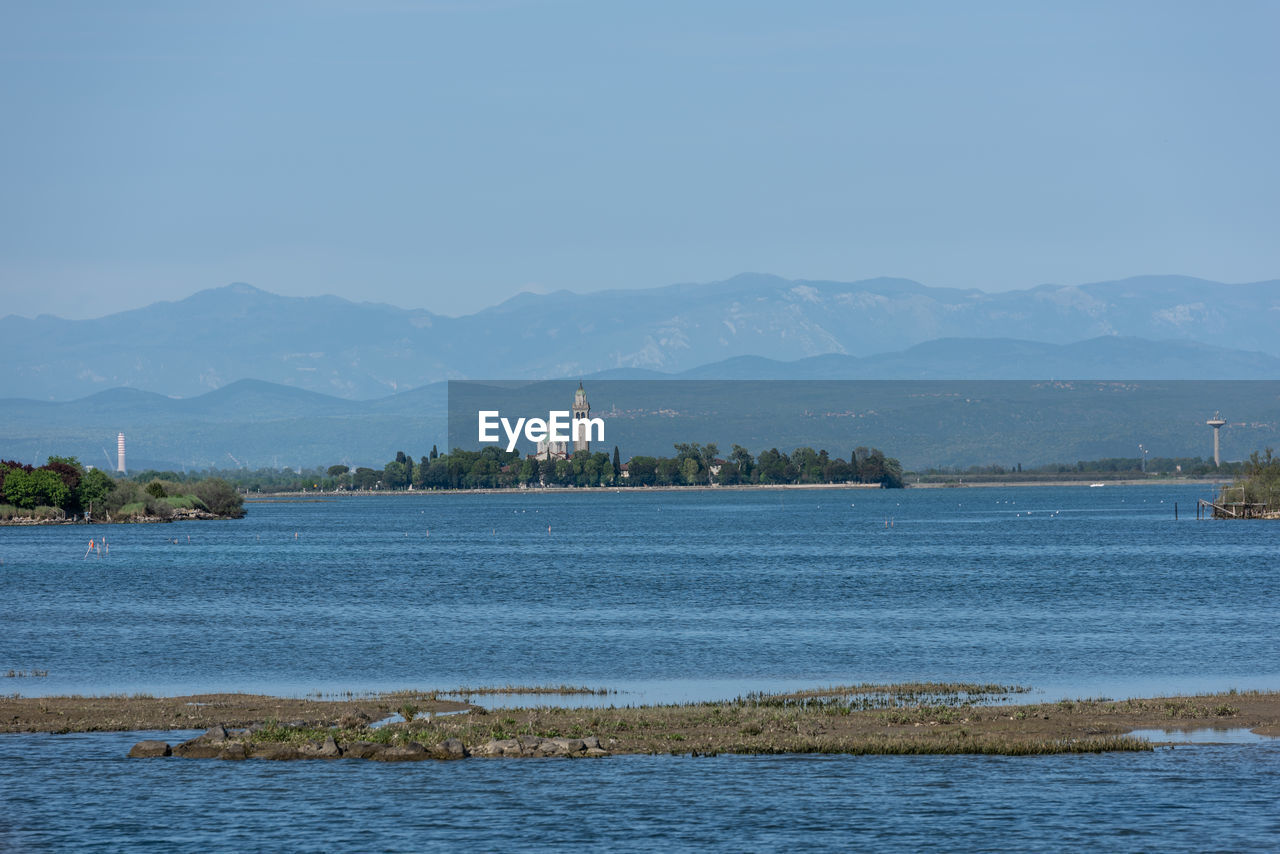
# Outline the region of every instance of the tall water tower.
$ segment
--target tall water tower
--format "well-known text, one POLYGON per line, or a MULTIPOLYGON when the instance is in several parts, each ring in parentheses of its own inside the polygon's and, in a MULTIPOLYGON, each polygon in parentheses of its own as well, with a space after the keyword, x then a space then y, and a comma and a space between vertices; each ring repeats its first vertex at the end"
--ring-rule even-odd
POLYGON ((117 472, 122 474, 126 473, 125 452, 125 438, 123 432, 119 432, 117 440, 118 451, 117 462, 117 472))
POLYGON ((1226 422, 1221 417, 1219 412, 1215 411, 1213 418, 1207 421, 1207 425, 1213 427, 1214 462, 1216 467, 1220 465, 1220 429, 1226 422))

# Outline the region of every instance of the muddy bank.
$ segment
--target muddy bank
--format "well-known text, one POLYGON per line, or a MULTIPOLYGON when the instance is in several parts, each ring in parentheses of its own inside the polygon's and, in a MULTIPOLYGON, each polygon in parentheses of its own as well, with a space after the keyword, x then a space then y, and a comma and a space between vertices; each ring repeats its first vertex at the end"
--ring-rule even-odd
POLYGON ((395 693, 343 699, 294 699, 242 694, 207 694, 162 698, 143 695, 95 697, 0 697, 0 732, 75 732, 184 729, 203 729, 217 725, 242 728, 270 721, 281 721, 304 727, 332 727, 343 721, 377 721, 392 715, 398 707, 410 702, 425 712, 454 712, 470 708, 467 703, 434 699, 429 694, 395 693))
POLYGON ((644 753, 712 754, 807 753, 884 754, 1030 754, 1150 749, 1152 743, 1125 735, 1137 729, 1243 728, 1265 735, 1280 735, 1280 692, 1245 692, 1147 699, 1012 703, 1016 693, 996 686, 924 686, 860 686, 782 695, 762 695, 724 702, 655 707, 485 709, 422 695, 403 694, 341 700, 291 700, 241 695, 201 695, 179 698, 9 698, 0 700, 0 728, 9 731, 70 731, 207 728, 209 732, 184 746, 157 742, 139 755, 183 755, 192 758, 364 758, 397 761, 485 756, 597 756, 644 753), (407 710, 412 718, 378 726, 378 721, 407 710))

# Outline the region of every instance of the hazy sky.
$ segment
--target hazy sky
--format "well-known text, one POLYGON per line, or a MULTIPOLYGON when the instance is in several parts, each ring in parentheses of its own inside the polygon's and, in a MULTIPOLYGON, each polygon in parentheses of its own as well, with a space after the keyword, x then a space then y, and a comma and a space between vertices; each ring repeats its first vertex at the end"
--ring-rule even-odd
POLYGON ((43 1, 0 5, 0 313, 94 316, 237 281, 292 296, 325 293, 453 314, 470 312, 525 290, 589 290, 723 279, 740 271, 847 280, 882 275, 991 290, 1169 272, 1243 282, 1280 277, 1279 3, 1189 3, 619 2, 83 2, 43 1))

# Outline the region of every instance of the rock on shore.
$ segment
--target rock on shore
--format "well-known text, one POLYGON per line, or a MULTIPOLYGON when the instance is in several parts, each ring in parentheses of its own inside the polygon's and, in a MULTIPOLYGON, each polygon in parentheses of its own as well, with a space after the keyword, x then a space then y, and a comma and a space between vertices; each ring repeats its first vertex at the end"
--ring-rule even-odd
POLYGON ((144 740, 136 743, 131 749, 128 755, 132 758, 142 758, 161 757, 172 756, 172 751, 169 744, 163 741, 157 740, 144 740))
POLYGON ((199 736, 172 747, 164 741, 148 740, 137 742, 129 752, 129 757, 144 758, 175 756, 183 758, 237 760, 249 759, 282 760, 356 758, 387 762, 436 760, 447 761, 471 757, 600 757, 609 755, 595 735, 584 738, 545 738, 530 736, 488 741, 470 750, 456 737, 431 745, 424 745, 416 741, 388 744, 360 740, 340 743, 330 734, 325 740, 298 743, 276 742, 253 742, 241 739, 221 726, 215 726, 199 736))

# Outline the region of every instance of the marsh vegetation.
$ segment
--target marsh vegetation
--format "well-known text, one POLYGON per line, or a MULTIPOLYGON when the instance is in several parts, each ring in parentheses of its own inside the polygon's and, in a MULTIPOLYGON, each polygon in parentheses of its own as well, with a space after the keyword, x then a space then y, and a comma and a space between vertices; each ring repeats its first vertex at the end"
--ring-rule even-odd
POLYGON ((1280 693, 1240 692, 1184 697, 1113 700, 1103 698, 1015 704, 1009 701, 1028 692, 1024 687, 954 683, 912 683, 908 684, 840 686, 782 694, 757 694, 726 701, 635 707, 531 707, 493 710, 440 698, 436 692, 407 692, 341 700, 297 700, 229 695, 177 698, 0 698, 0 729, 15 731, 59 731, 113 729, 190 729, 213 725, 247 728, 233 737, 247 744, 314 745, 332 738, 336 744, 376 744, 407 748, 413 744, 431 750, 449 742, 482 754, 496 742, 589 741, 610 754, 902 754, 996 754, 1009 755, 1148 750, 1152 743, 1127 734, 1141 728, 1193 729, 1208 726, 1252 729, 1262 734, 1280 734, 1280 693), (402 720, 378 725, 398 709, 402 720))

